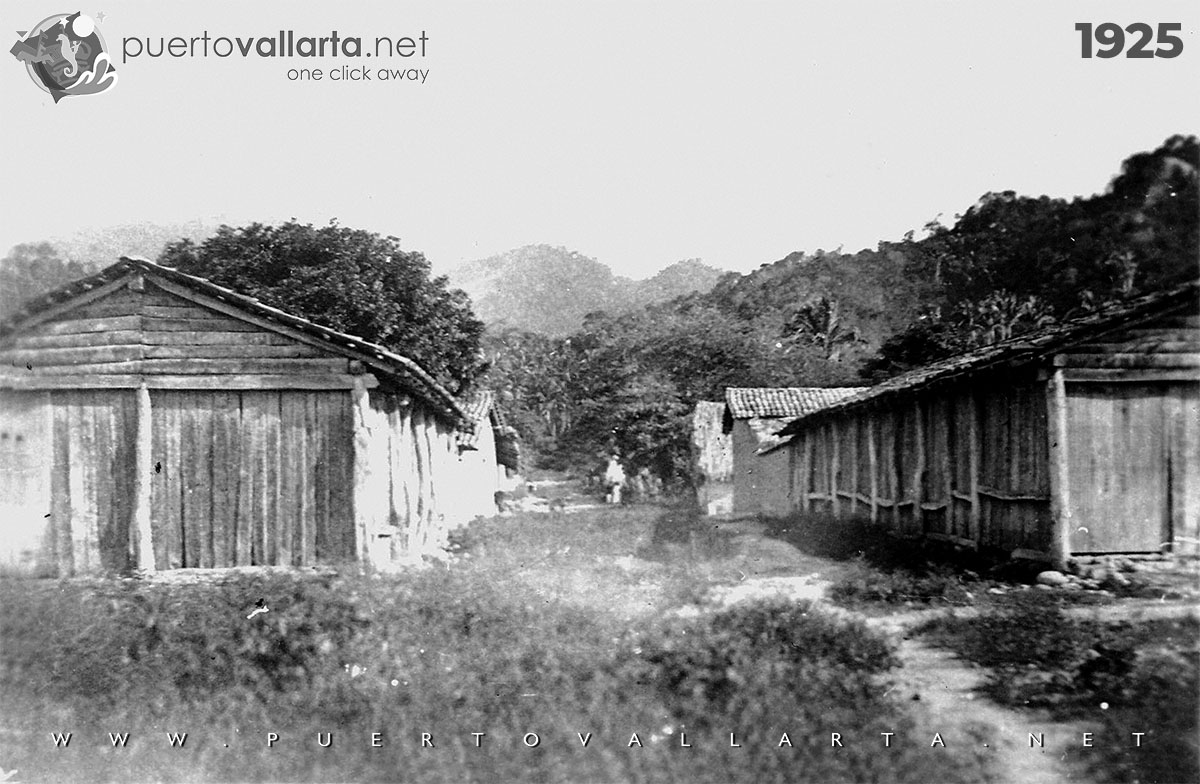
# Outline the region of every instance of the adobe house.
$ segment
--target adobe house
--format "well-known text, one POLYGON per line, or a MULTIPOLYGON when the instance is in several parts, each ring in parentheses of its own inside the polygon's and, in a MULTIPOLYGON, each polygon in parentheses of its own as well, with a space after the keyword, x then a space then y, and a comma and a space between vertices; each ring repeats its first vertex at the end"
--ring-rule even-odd
POLYGON ((786 454, 758 454, 776 444, 776 434, 796 418, 813 412, 861 391, 860 387, 832 388, 805 387, 765 388, 733 388, 726 389, 723 417, 723 431, 730 439, 733 469, 733 490, 732 511, 734 515, 784 515, 789 509, 787 491, 788 459, 786 454))
POLYGON ((464 490, 455 478, 459 431, 472 429, 469 418, 452 395, 412 361, 382 347, 299 318, 201 279, 139 259, 124 258, 101 272, 34 299, 0 328, 0 470, 3 541, 9 544, 9 569, 59 576, 187 567, 361 563, 382 566, 436 552, 457 520, 447 519, 447 498, 464 490))
POLYGON ((1129 300, 1090 315, 943 360, 896 377, 784 427, 769 457, 790 462, 791 470, 783 483, 791 509, 872 520, 902 535, 941 539, 965 546, 1041 556, 1061 566, 1075 556, 1124 553, 1200 553, 1200 283, 1190 282, 1174 289, 1129 300))
POLYGON ((465 521, 497 514, 496 493, 509 486, 506 480, 519 469, 518 462, 519 455, 511 428, 507 427, 502 413, 496 404, 494 392, 484 390, 476 393, 460 405, 473 426, 473 431, 460 431, 457 436, 457 486, 461 489, 451 496, 456 519, 465 521))

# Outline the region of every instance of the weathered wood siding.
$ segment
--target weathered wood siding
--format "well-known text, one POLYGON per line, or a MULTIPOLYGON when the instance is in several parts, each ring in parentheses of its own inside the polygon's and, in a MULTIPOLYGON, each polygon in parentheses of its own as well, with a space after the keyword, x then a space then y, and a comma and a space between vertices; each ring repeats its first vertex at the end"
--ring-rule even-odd
POLYGON ((868 517, 905 535, 929 536, 975 547, 1036 550, 1059 560, 1086 553, 1200 552, 1200 317, 1193 306, 1122 327, 1015 369, 1001 370, 880 397, 872 404, 812 417, 785 449, 790 452, 789 504, 794 509, 843 517, 868 517))
POLYGON ((153 568, 328 564, 370 558, 384 540, 387 561, 429 552, 445 543, 448 526, 447 504, 463 486, 454 485, 458 458, 450 424, 404 394, 379 390, 376 377, 317 337, 166 280, 131 274, 38 314, 0 344, 0 451, 3 481, 22 543, 4 557, 24 569, 65 576, 153 568))
POLYGON ((330 564, 351 560, 355 557, 353 493, 353 433, 350 395, 344 392, 273 390, 232 392, 155 390, 152 394, 152 455, 156 471, 151 483, 151 509, 156 567, 160 568, 330 564))
POLYGON ((1198 450, 1200 425, 1200 385, 1120 384, 1076 384, 1068 387, 1068 427, 1070 435, 1067 478, 1070 483, 1071 517, 1075 524, 1070 540, 1072 552, 1154 552, 1168 547, 1177 536, 1195 540, 1198 506, 1196 502, 1198 450))
POLYGON ((131 564, 134 452, 136 432, 136 402, 133 392, 121 390, 57 390, 49 394, 49 409, 52 423, 51 446, 52 462, 50 482, 51 557, 60 576, 127 570, 131 564))
POLYGON ((856 408, 811 420, 786 447, 769 454, 789 453, 791 469, 787 482, 790 509, 849 518, 870 519, 903 535, 926 536, 976 547, 1047 549, 1050 535, 1044 383, 1028 379, 1003 385, 952 385, 891 400, 888 405, 856 408))
POLYGON ((1118 330, 1055 356, 1054 364, 1064 376, 1067 447, 1064 452, 1066 488, 1065 505, 1070 551, 1079 553, 1172 551, 1190 553, 1200 552, 1200 317, 1193 307, 1118 330))
POLYGON ((0 364, 33 376, 68 376, 75 377, 117 375, 244 377, 248 376, 309 377, 312 386, 321 386, 321 379, 348 373, 350 359, 217 309, 236 310, 180 288, 169 292, 147 279, 133 284, 141 290, 124 285, 91 302, 49 316, 46 321, 8 338, 0 348, 0 364))

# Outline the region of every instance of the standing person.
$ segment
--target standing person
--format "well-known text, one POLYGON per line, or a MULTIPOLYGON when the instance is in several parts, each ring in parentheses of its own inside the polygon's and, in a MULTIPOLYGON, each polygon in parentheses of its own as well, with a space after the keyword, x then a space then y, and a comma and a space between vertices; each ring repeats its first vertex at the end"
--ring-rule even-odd
POLYGON ((626 479, 625 473, 620 465, 616 454, 611 454, 605 471, 604 478, 606 490, 606 502, 612 504, 619 504, 621 500, 621 489, 626 479))

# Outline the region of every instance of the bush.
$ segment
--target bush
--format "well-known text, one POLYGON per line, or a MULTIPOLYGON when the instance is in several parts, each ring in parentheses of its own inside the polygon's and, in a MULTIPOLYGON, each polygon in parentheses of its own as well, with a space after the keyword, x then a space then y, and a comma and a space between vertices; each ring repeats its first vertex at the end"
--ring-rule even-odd
POLYGON ((836 580, 829 588, 829 596, 834 601, 847 607, 863 602, 878 602, 887 604, 934 603, 966 604, 969 600, 963 578, 948 567, 935 567, 922 574, 908 569, 896 569, 892 571, 883 571, 868 566, 860 560, 845 574, 836 580))
POLYGON ((122 582, 11 582, 0 585, 0 705, 6 731, 20 740, 6 746, 4 764, 34 778, 105 780, 365 780, 477 781, 662 780, 726 781, 751 774, 762 781, 886 779, 908 782, 962 777, 959 757, 930 756, 919 744, 878 754, 878 733, 912 731, 906 707, 887 697, 886 672, 897 665, 890 645, 863 625, 831 618, 809 606, 767 602, 689 620, 677 618, 635 629, 614 639, 612 627, 589 612, 516 590, 492 571, 463 566, 379 579, 290 574, 240 574, 189 584, 122 582), (46 731, 75 731, 70 753, 45 755, 46 731), (110 731, 131 732, 136 753, 102 753, 110 731), (166 749, 161 730, 191 731, 186 752, 166 749), (538 749, 525 749, 520 737, 531 730, 545 739, 538 749), (313 743, 317 733, 331 732, 339 738, 326 750, 313 743), (830 750, 829 731, 842 732, 848 748, 830 750), (593 744, 582 752, 573 733, 593 732, 593 744), (437 750, 420 750, 421 731, 436 737, 437 750), (475 749, 470 732, 488 732, 487 747, 475 749), (385 733, 384 748, 369 748, 370 732, 385 733), (273 751, 263 742, 269 730, 283 738, 273 751), (694 749, 679 749, 679 732, 687 732, 694 749), (743 748, 729 748, 728 733, 737 732, 743 748), (783 732, 790 733, 794 748, 778 748, 783 732), (260 601, 271 611, 248 618, 260 601), (636 731, 645 748, 626 745, 636 731))

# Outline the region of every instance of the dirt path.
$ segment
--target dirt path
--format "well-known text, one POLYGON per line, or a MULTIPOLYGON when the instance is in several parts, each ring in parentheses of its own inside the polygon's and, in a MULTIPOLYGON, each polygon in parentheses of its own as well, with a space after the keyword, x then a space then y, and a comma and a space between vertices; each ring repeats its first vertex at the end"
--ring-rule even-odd
MULTIPOLYGON (((927 610, 872 617, 827 603, 826 589, 847 567, 839 562, 804 554, 791 545, 764 535, 764 525, 751 521, 714 523, 731 536, 734 552, 729 562, 740 571, 741 578, 733 584, 714 586, 706 598, 709 607, 725 607, 760 598, 773 597, 822 602, 832 613, 858 618, 895 639, 902 666, 891 675, 898 698, 911 704, 919 726, 917 742, 971 747, 989 774, 987 781, 997 783, 1062 784, 1081 781, 1081 772, 1072 763, 1068 751, 1081 745, 1083 732, 1097 729, 1081 722, 1055 722, 1041 712, 1013 710, 993 703, 982 694, 986 671, 945 651, 908 637, 908 630, 931 615, 927 610), (1030 742, 1030 733, 1042 740, 1043 745, 1030 742)), ((683 608, 685 614, 699 613, 701 608, 683 608)))
POLYGON ((1081 745, 1083 732, 1098 729, 1083 722, 1057 722, 1040 712, 1014 710, 997 705, 980 693, 987 671, 959 659, 951 652, 929 646, 918 640, 902 639, 898 651, 903 666, 895 675, 898 698, 913 702, 931 744, 938 733, 947 745, 971 745, 976 755, 984 760, 992 782, 1024 782, 1030 784, 1055 784, 1080 780, 1080 772, 1070 762, 1070 752, 1081 745), (1031 735, 1039 738, 1044 745, 1031 741, 1031 735))
MULTIPOLYGON (((585 595, 602 596, 607 611, 630 617, 667 613, 692 616, 755 599, 771 597, 820 602, 831 612, 860 619, 894 639, 902 666, 890 674, 897 698, 911 705, 918 726, 916 742, 967 748, 983 763, 988 783, 1029 782, 1036 784, 1064 784, 1088 779, 1079 761, 1084 732, 1099 730, 1084 722, 1056 722, 1044 711, 1011 709, 992 702, 982 693, 987 670, 909 636, 909 631, 923 621, 946 610, 917 610, 871 615, 840 608, 827 601, 827 588, 848 569, 847 564, 806 554, 789 544, 765 535, 765 526, 755 521, 711 521, 713 537, 702 532, 685 544, 673 544, 649 560, 645 548, 658 513, 651 507, 628 507, 604 512, 641 531, 622 554, 591 556, 577 567, 595 574, 559 575, 555 588, 561 597, 586 602, 585 595), (682 561, 698 581, 695 592, 672 596, 669 575, 682 561), (603 570, 620 569, 626 582, 635 581, 634 590, 621 592, 618 579, 602 581, 607 587, 599 592, 603 570)), ((1178 613, 1179 608, 1159 607, 1157 602, 1144 602, 1146 606, 1086 607, 1071 611, 1082 615, 1108 619, 1178 613)), ((564 514, 581 501, 564 487, 554 487, 553 494, 570 500, 564 514)), ((980 609, 968 607, 954 611, 968 617, 980 609)))
POLYGON ((911 705, 919 726, 917 743, 970 746, 989 774, 988 783, 1063 784, 1080 781, 1081 772, 1072 765, 1068 751, 1079 746, 1085 731, 1098 729, 1082 723, 1055 722, 1043 713, 1016 710, 997 705, 981 694, 986 671, 946 651, 907 637, 907 630, 931 613, 906 613, 894 616, 868 616, 826 603, 826 590, 841 564, 798 553, 788 554, 778 549, 794 547, 775 540, 757 541, 754 533, 747 532, 741 546, 743 558, 753 564, 790 562, 805 573, 780 574, 776 568, 767 569, 771 574, 749 576, 735 585, 715 587, 709 598, 714 606, 729 606, 745 601, 774 596, 822 602, 838 615, 858 618, 896 640, 902 666, 892 673, 897 698, 911 705), (1030 733, 1042 739, 1044 745, 1030 744, 1030 733))

